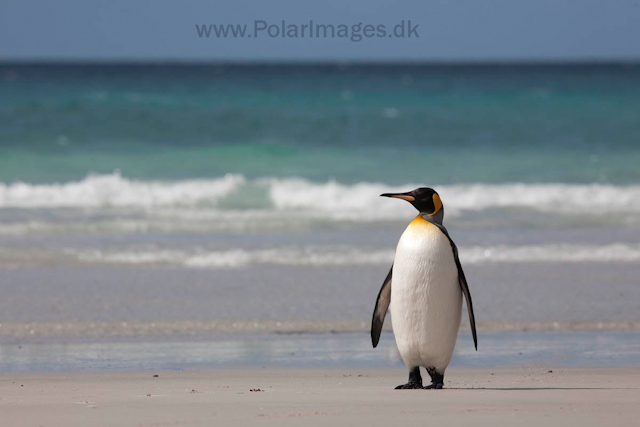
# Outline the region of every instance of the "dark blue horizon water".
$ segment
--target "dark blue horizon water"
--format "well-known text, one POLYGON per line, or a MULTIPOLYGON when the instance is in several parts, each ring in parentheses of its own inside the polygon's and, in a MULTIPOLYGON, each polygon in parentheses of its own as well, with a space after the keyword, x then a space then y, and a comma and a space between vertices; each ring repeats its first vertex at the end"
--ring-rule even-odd
POLYGON ((231 172, 249 177, 299 177, 315 181, 407 183, 426 182, 434 184, 526 182, 547 182, 632 184, 640 182, 640 66, 636 64, 504 64, 500 65, 366 64, 234 64, 36 64, 0 63, 0 182, 24 181, 31 183, 77 181, 92 173, 109 174, 118 169, 126 178, 166 180, 219 177, 231 172))

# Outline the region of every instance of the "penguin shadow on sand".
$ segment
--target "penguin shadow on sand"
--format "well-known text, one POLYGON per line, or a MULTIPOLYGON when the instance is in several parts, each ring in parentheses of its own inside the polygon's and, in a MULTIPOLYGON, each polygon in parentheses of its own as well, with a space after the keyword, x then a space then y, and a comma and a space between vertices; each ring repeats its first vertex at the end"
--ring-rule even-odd
POLYGON ((594 390, 600 390, 604 391, 609 390, 633 390, 638 388, 620 387, 552 387, 548 386, 546 387, 446 387, 447 390, 492 391, 550 391, 554 390, 561 391, 594 390))

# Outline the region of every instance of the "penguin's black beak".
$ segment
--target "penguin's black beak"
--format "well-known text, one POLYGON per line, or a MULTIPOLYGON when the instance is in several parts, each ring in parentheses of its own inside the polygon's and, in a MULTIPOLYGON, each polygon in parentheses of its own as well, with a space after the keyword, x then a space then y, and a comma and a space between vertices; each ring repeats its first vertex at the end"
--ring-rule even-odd
POLYGON ((412 202, 415 201, 415 197, 411 195, 409 194, 411 193, 386 193, 379 195, 382 197, 389 197, 401 199, 412 202))

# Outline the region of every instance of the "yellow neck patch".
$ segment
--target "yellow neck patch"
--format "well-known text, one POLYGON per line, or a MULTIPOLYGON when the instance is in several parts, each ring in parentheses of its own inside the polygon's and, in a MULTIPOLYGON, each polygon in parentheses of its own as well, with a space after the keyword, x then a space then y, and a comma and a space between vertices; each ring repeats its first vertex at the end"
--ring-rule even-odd
POLYGON ((414 220, 409 224, 408 228, 414 229, 419 228, 429 228, 434 226, 430 223, 430 222, 425 219, 420 215, 419 215, 414 218, 414 220))

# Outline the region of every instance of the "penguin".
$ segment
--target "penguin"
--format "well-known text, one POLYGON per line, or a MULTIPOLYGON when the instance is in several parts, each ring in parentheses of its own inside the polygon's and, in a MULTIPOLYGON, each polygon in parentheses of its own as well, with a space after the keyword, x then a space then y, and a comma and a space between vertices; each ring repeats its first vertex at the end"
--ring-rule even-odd
POLYGON ((474 345, 477 352, 477 336, 472 301, 467 282, 458 255, 458 249, 443 224, 444 210, 443 204, 437 192, 431 188, 420 188, 404 193, 385 193, 380 196, 402 199, 411 203, 419 212, 403 233, 398 243, 393 264, 379 292, 373 314, 371 329, 372 346, 377 347, 387 309, 391 308, 392 327, 399 352, 409 371, 409 381, 399 386, 395 389, 441 389, 444 384, 444 374, 453 354, 461 319, 463 294, 466 301, 474 345), (423 387, 420 366, 425 368, 432 381, 430 385, 423 387))

